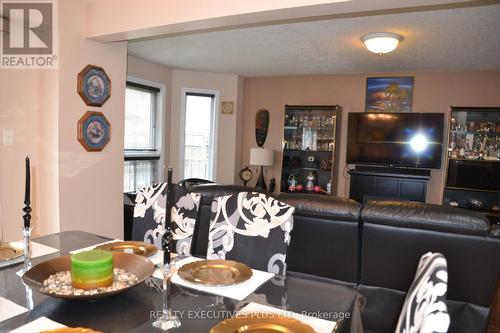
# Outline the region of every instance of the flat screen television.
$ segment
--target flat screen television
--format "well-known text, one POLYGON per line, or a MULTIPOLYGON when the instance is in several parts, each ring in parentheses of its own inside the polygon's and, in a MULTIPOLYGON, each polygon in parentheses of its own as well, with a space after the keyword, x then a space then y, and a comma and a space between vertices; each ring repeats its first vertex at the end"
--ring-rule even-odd
POLYGON ((389 113, 368 112, 364 113, 348 113, 347 164, 369 164, 402 167, 411 167, 433 169, 441 168, 443 140, 444 113, 389 113))

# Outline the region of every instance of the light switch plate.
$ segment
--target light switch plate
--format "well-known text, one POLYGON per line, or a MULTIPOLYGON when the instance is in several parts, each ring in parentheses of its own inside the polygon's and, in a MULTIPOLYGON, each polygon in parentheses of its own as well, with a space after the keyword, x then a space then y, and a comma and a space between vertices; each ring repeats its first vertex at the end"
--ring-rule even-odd
POLYGON ((14 131, 12 130, 7 129, 3 129, 3 145, 6 146, 10 146, 14 145, 14 131))

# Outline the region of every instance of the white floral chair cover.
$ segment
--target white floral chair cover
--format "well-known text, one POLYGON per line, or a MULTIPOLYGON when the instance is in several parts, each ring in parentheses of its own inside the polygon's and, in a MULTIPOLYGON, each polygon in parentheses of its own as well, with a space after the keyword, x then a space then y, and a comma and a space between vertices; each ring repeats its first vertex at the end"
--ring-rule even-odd
POLYGON ((212 212, 209 233, 207 259, 222 259, 235 260, 246 264, 253 268, 282 275, 286 274, 286 259, 287 249, 290 242, 293 225, 293 213, 295 208, 262 193, 250 192, 242 192, 235 194, 215 198, 212 204, 212 212))
MULTIPOLYGON (((132 239, 150 243, 161 249, 161 238, 164 232, 167 201, 167 183, 154 184, 146 188, 138 189, 134 209, 134 216, 132 228, 132 239)), ((190 255, 191 242, 194 228, 198 215, 199 207, 201 198, 200 194, 190 192, 185 188, 172 183, 172 192, 174 205, 172 205, 171 216, 174 250, 177 254, 186 255, 190 255)))
POLYGON ((447 310, 446 299, 448 274, 447 273, 447 262, 443 254, 430 252, 422 256, 418 266, 415 278, 406 297, 396 330, 396 333, 446 333, 450 324, 450 317, 447 310))

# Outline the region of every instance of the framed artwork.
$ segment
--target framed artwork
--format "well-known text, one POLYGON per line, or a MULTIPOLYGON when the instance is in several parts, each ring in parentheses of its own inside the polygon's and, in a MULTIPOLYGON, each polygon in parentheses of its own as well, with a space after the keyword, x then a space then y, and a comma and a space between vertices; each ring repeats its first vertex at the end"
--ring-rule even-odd
POLYGON ((102 151, 110 140, 111 136, 111 125, 101 112, 87 111, 78 122, 78 140, 83 147, 88 151, 102 151))
POLYGON ((233 102, 225 101, 224 100, 221 104, 221 112, 224 114, 232 114, 233 112, 234 106, 233 102))
POLYGON ((103 68, 92 65, 88 65, 78 74, 77 83, 77 92, 88 106, 93 106, 100 107, 111 97, 111 81, 103 68))
POLYGON ((413 88, 413 77, 367 77, 366 96, 366 112, 412 112, 413 88))

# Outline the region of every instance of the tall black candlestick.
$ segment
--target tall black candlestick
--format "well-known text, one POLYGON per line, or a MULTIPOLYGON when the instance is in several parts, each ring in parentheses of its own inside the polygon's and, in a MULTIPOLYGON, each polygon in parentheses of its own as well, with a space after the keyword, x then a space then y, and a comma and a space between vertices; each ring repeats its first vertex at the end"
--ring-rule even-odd
POLYGON ((162 241, 163 259, 163 263, 165 266, 170 264, 171 259, 172 245, 173 236, 170 228, 168 226, 167 228, 162 236, 162 241))
POLYGON ((162 238, 162 248, 164 252, 164 256, 163 261, 164 265, 170 264, 170 258, 172 249, 172 245, 173 236, 171 230, 171 212, 173 205, 172 177, 173 170, 170 166, 168 169, 167 182, 167 194, 165 224, 165 231, 162 238))
POLYGON ((25 160, 26 177, 25 190, 25 198, 24 203, 26 204, 30 203, 30 160, 28 155, 25 160))
POLYGON ((23 210, 25 214, 23 216, 24 224, 24 228, 30 228, 31 215, 30 214, 32 210, 31 211, 30 202, 30 160, 28 156, 27 156, 25 162, 26 160, 26 173, 25 194, 25 198, 24 202, 25 206, 23 210))

